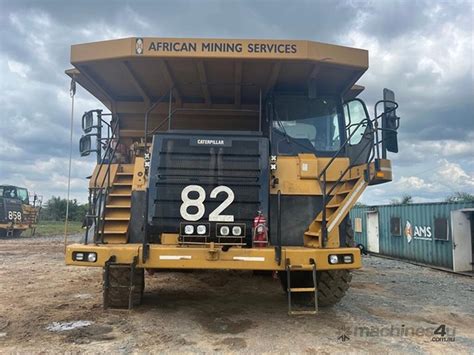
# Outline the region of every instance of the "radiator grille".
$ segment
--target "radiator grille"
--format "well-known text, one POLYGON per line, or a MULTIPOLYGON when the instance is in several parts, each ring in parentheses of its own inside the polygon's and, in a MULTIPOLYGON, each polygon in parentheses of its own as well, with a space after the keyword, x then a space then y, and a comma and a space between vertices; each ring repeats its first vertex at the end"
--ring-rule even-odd
MULTIPOLYGON (((225 193, 218 194, 216 198, 210 198, 211 191, 218 186, 226 186, 234 192, 235 198, 231 205, 224 210, 221 214, 234 215, 234 223, 246 223, 246 243, 250 245, 252 221, 259 209, 265 213, 268 209, 268 139, 258 136, 240 136, 220 134, 217 139, 224 142, 223 146, 203 145, 197 145, 196 142, 203 138, 217 140, 216 136, 205 136, 163 133, 154 136, 153 147, 150 170, 149 199, 149 214, 148 218, 151 232, 156 234, 163 233, 179 233, 180 222, 186 222, 180 214, 181 198, 181 192, 188 185, 199 185, 205 190, 206 198, 204 202, 205 210, 204 216, 200 220, 204 222, 209 222, 209 214, 219 206, 227 197, 225 193)), ((216 222, 211 222, 210 238, 205 240, 217 241, 215 227, 216 222)), ((193 199, 197 198, 198 194, 191 191, 189 197, 193 199)), ((196 213, 195 207, 189 207, 190 213, 196 213)))

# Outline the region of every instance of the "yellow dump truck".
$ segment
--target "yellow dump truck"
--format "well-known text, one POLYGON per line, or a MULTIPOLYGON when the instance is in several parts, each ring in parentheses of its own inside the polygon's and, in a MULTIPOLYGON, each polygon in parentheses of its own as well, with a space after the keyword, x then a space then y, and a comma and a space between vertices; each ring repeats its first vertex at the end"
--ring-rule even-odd
POLYGON ((354 245, 348 213, 367 186, 392 181, 392 170, 386 151, 397 152, 398 117, 393 92, 384 89, 384 99, 377 102, 372 118, 358 95, 364 88, 355 84, 368 68, 368 51, 308 41, 147 38, 127 38, 115 40, 73 45, 71 49, 71 69, 65 72, 111 111, 91 110, 82 116, 83 135, 80 141, 81 155, 97 155, 97 164, 89 182, 90 211, 87 217, 92 227, 86 232, 85 243, 68 245, 65 258, 68 265, 104 267, 104 307, 133 307, 142 301, 145 269, 209 269, 277 271, 288 297, 289 313, 316 313, 319 306, 333 305, 343 297, 351 280, 350 270, 362 267, 360 251, 354 245))
POLYGON ((18 237, 25 231, 29 229, 31 230, 32 236, 35 232, 39 217, 39 213, 41 209, 42 197, 34 194, 31 197, 26 188, 10 185, 0 185, 0 237, 18 237))

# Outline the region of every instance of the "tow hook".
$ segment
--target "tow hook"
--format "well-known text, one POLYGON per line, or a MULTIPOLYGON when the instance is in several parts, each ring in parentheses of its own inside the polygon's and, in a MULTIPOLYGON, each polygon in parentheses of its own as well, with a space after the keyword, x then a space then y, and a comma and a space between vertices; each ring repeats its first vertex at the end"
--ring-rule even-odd
POLYGON ((209 246, 207 257, 207 260, 210 261, 215 261, 219 259, 219 255, 220 249, 215 247, 215 246, 214 242, 211 242, 209 246))

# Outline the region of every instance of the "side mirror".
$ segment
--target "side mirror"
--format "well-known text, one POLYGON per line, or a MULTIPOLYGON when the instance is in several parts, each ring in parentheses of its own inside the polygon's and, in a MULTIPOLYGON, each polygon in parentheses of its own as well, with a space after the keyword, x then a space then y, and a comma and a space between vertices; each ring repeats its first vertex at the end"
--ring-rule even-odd
POLYGON ((87 113, 86 111, 82 117, 82 128, 85 134, 86 133, 90 133, 93 127, 94 127, 93 120, 93 111, 88 111, 87 113))
POLYGON ((396 114, 396 109, 398 105, 395 101, 395 96, 394 92, 386 88, 383 90, 384 110, 382 121, 382 147, 384 152, 387 151, 395 153, 398 153, 398 141, 397 132, 399 125, 399 118, 396 114))
POLYGON ((91 136, 89 135, 85 135, 81 137, 79 143, 79 149, 81 156, 87 156, 94 150, 90 149, 92 148, 91 136))

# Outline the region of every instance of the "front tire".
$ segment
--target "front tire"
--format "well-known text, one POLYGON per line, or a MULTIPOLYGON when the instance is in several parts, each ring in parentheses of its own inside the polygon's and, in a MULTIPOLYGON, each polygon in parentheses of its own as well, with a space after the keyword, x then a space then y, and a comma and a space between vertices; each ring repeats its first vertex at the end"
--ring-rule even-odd
MULTIPOLYGON (((352 277, 351 270, 342 269, 344 270, 327 270, 317 271, 318 306, 327 307, 332 306, 340 302, 349 288, 352 277)), ((339 226, 340 244, 341 247, 355 247, 354 232, 352 226, 351 220, 348 215, 339 226)), ((296 271, 291 274, 291 288, 308 287, 313 287, 312 272, 308 271, 296 271)), ((314 293, 295 293, 291 295, 294 302, 302 306, 308 306, 314 304, 314 293)), ((286 272, 280 272, 278 273, 283 290, 287 293, 287 276, 286 272)))
MULTIPOLYGON (((131 268, 129 267, 118 265, 111 265, 109 268, 109 287, 107 291, 104 287, 103 294, 104 308, 129 308, 129 303, 130 292, 129 288, 130 284, 131 268)), ((133 286, 135 286, 132 295, 132 306, 137 306, 141 304, 145 284, 144 279, 144 269, 135 269, 133 286)), ((104 286, 106 281, 106 269, 104 269, 103 278, 104 276, 104 286)))
MULTIPOLYGON (((329 307, 334 305, 341 301, 349 287, 353 276, 349 270, 325 270, 323 271, 317 271, 317 275, 318 305, 321 307, 329 307)), ((313 287, 312 272, 306 271, 294 271, 291 276, 291 288, 309 287, 313 287)), ((292 299, 295 304, 302 306, 309 306, 314 304, 314 293, 292 293, 292 299)), ((287 277, 286 272, 280 272, 278 273, 283 290, 287 293, 287 277)))

